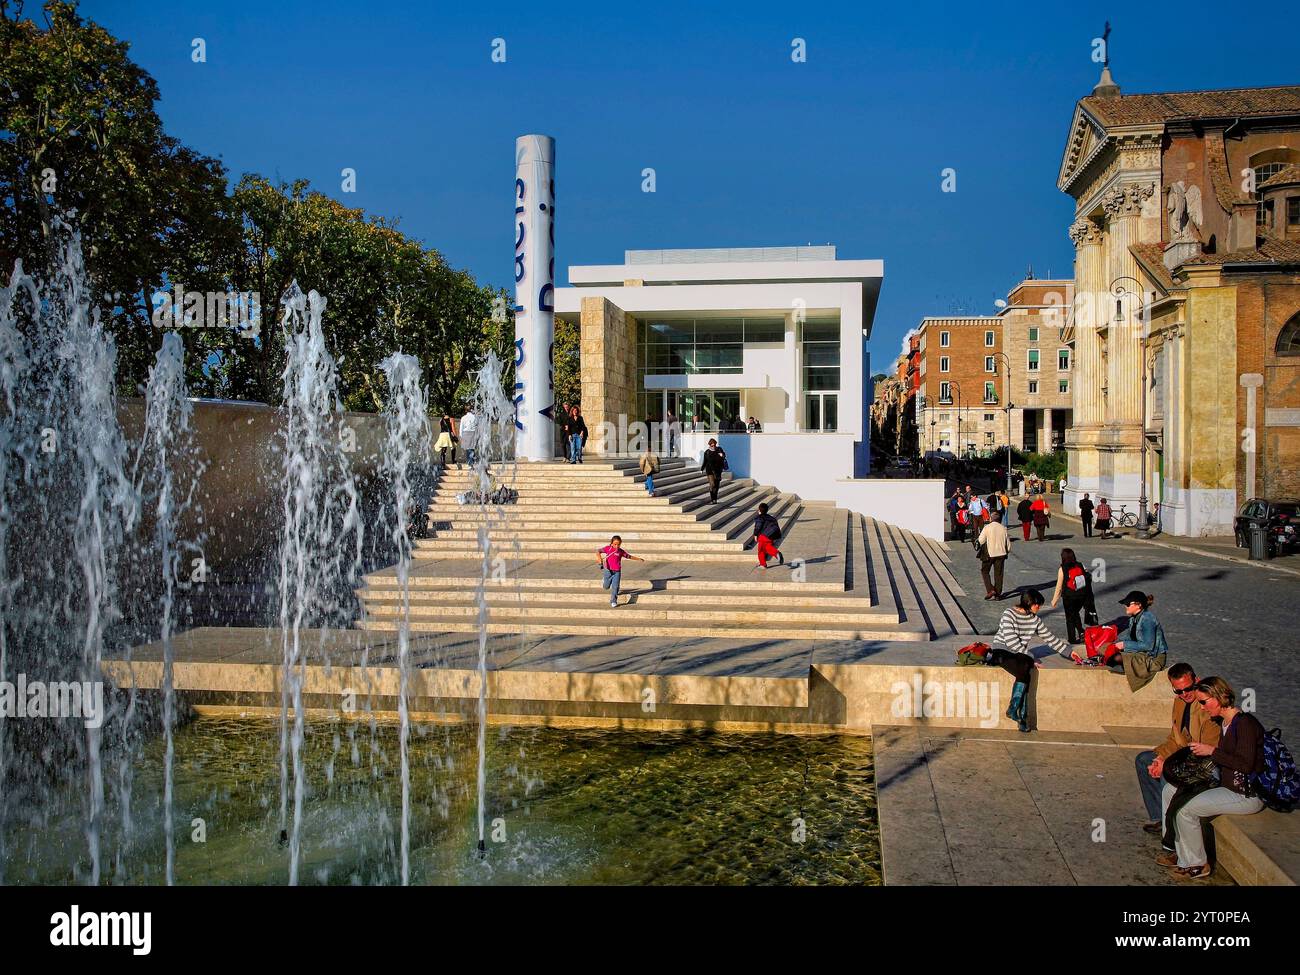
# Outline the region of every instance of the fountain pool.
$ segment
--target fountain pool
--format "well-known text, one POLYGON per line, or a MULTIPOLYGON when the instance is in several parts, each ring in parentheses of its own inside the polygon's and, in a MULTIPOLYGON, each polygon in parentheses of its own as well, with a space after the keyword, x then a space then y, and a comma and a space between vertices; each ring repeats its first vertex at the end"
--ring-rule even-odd
MULTIPOLYGON (((880 884, 881 876, 870 741, 860 737, 631 731, 492 725, 487 736, 487 856, 477 854, 476 726, 469 723, 414 725, 410 745, 410 883, 468 884, 880 884)), ((176 883, 184 884, 284 884, 289 877, 290 850, 278 842, 279 732, 273 718, 201 716, 175 732, 176 883)), ((299 882, 317 884, 400 883, 401 774, 397 763, 399 724, 351 722, 309 723, 304 744, 305 790, 299 882), (372 733, 388 764, 368 761, 372 733)), ((50 809, 46 827, 20 829, 10 836, 10 883, 68 883, 85 871, 80 792, 68 790, 65 809, 50 809)), ((166 858, 160 799, 163 742, 147 745, 138 775, 134 861, 126 872, 135 883, 163 882, 166 858)))

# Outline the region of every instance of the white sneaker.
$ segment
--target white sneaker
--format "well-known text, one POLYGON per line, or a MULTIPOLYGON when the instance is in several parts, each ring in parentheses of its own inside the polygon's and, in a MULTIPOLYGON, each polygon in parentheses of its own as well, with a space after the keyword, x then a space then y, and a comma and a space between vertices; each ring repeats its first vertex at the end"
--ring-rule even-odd
POLYGON ((616 600, 611 600, 610 605, 611 608, 616 608, 618 604, 616 600))

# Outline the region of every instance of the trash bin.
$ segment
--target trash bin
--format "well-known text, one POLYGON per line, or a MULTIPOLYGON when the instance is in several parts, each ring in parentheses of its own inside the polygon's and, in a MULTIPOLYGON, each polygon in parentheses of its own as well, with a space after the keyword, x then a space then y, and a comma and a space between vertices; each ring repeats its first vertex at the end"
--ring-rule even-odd
POLYGON ((1265 560, 1271 557, 1266 530, 1262 525, 1254 524, 1250 526, 1249 537, 1249 559, 1254 560, 1265 560))

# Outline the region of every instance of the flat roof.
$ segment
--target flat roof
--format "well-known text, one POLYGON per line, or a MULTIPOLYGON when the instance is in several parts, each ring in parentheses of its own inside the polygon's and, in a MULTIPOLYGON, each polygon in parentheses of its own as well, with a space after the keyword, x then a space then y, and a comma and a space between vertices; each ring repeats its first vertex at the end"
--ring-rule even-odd
POLYGON ((571 265, 568 270, 569 285, 575 287, 598 287, 621 286, 628 280, 642 281, 646 287, 692 284, 855 282, 878 285, 884 274, 883 260, 835 260, 798 259, 775 261, 712 261, 603 265, 571 265))
POLYGON ((792 261, 805 260, 836 260, 836 249, 834 245, 827 244, 823 246, 812 246, 717 248, 634 250, 625 250, 625 265, 663 264, 723 263, 792 261))

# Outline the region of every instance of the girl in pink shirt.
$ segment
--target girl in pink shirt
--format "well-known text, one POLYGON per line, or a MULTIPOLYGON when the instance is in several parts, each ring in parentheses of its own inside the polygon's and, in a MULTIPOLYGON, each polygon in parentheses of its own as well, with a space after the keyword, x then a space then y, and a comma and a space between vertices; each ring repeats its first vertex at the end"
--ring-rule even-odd
POLYGON ((639 561, 645 560, 630 554, 621 547, 621 536, 614 535, 611 539, 610 544, 598 550, 598 561, 603 571, 603 579, 602 588, 611 590, 610 607, 615 608, 617 604, 621 575, 621 564, 623 559, 639 561))

